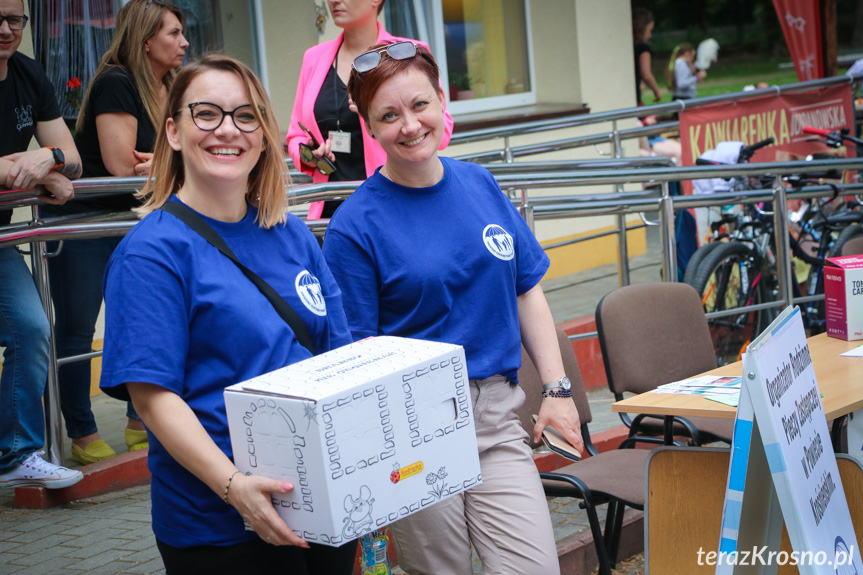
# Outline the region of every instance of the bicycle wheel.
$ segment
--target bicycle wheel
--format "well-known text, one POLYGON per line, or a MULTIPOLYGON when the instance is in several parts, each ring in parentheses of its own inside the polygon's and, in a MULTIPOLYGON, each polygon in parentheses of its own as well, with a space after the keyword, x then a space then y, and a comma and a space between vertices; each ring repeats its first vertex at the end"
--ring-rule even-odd
POLYGON ((847 241, 859 237, 863 237, 863 225, 857 224, 853 224, 844 228, 839 235, 830 251, 829 257, 835 257, 841 255, 842 248, 847 241))
POLYGON ((696 273, 696 271, 705 257, 719 246, 722 245, 722 242, 714 241, 703 245, 694 252, 687 265, 684 276, 684 282, 692 286, 696 273))
MULTIPOLYGON (((737 242, 727 242, 710 251, 697 268, 690 283, 701 296, 706 313, 743 307, 768 301, 767 279, 753 265, 752 250, 747 245, 737 242)), ((717 356, 722 364, 736 361, 748 343, 769 325, 773 314, 762 309, 708 320, 717 356)))

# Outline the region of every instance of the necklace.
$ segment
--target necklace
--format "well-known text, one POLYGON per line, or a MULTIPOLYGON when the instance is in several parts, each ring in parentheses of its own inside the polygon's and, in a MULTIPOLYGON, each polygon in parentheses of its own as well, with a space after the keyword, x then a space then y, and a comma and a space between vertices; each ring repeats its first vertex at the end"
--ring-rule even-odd
POLYGON ((381 170, 382 175, 383 175, 392 182, 395 183, 391 176, 390 175, 386 167, 386 165, 384 165, 381 170))

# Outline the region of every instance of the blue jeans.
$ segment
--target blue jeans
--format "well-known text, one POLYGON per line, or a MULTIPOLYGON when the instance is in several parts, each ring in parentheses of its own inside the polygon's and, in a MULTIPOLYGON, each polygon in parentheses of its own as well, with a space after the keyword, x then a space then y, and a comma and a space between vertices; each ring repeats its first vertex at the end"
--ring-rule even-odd
MULTIPOLYGON (((122 237, 105 237, 101 238, 65 241, 59 255, 48 259, 49 279, 55 312, 55 337, 57 358, 61 358, 90 353, 95 332, 95 327, 102 302, 102 282, 107 263, 122 237)), ((58 375, 62 410, 68 436, 74 440, 97 432, 98 428, 91 409, 90 396, 91 370, 89 361, 78 361, 61 366, 58 375)), ((139 419, 130 401, 127 405, 127 416, 133 419, 139 419)), ((48 251, 53 253, 57 248, 57 242, 49 242, 48 251)))
POLYGON ((12 247, 0 248, 0 345, 5 347, 3 368, 0 380, 0 474, 8 472, 21 464, 30 455, 44 446, 45 426, 42 401, 47 381, 49 354, 49 327, 41 301, 29 270, 20 254, 12 247))

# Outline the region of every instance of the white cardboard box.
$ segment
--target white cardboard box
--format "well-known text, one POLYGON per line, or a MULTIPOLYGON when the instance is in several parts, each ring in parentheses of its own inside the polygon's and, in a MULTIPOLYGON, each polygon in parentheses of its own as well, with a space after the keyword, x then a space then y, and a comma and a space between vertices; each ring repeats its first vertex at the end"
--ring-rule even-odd
POLYGON ((828 258, 824 267, 825 289, 825 304, 827 331, 829 336, 851 341, 863 339, 863 255, 828 258))
POLYGON ((290 527, 307 541, 337 546, 481 483, 481 476, 463 348, 455 345, 394 337, 375 336, 226 388, 225 399, 235 464, 239 470, 292 482, 295 490, 285 495, 273 495, 273 504, 290 527))

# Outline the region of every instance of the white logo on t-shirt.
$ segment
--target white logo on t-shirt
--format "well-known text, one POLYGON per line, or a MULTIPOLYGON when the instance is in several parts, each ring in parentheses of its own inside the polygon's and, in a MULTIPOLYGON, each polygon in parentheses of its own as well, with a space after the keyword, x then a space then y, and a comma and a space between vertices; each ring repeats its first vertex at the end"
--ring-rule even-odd
POLYGON ((25 105, 20 107, 16 107, 15 111, 17 118, 17 125, 16 127, 19 132, 26 128, 31 127, 33 123, 32 105, 25 105))
POLYGON ((506 261, 512 260, 514 256, 514 243, 513 239, 505 229, 498 225, 490 224, 483 231, 483 240, 489 252, 499 259, 506 261))
POLYGON ((297 276, 295 282, 295 288, 300 299, 303 303, 310 311, 319 316, 326 316, 326 305, 319 280, 308 271, 303 269, 297 276))

